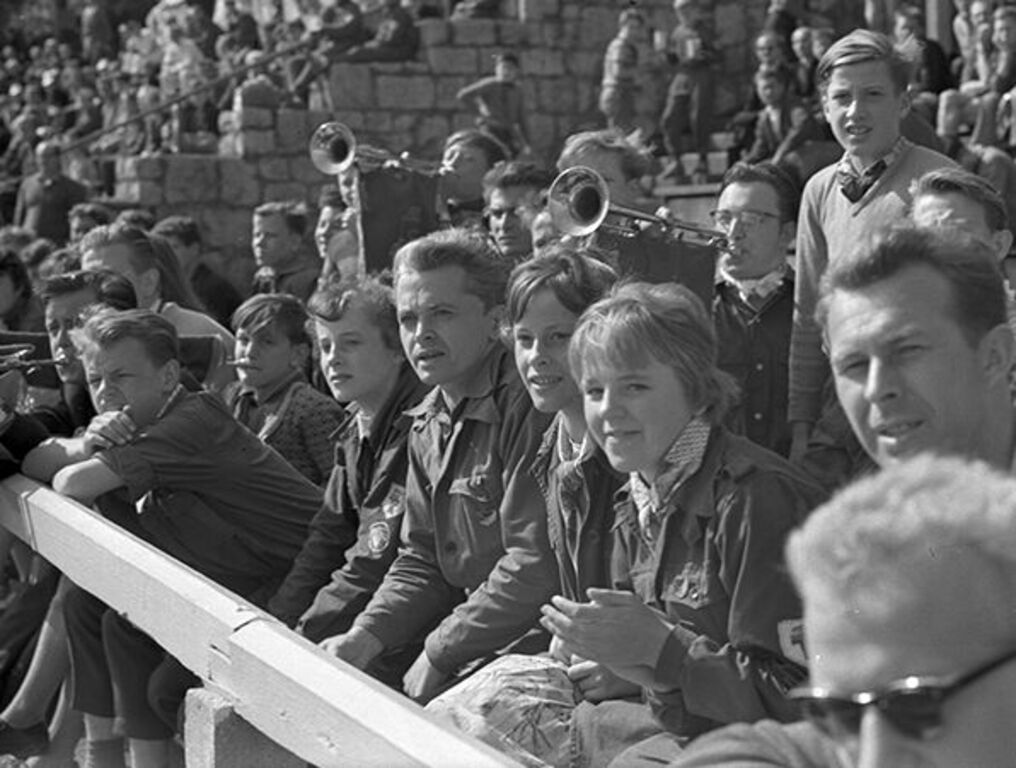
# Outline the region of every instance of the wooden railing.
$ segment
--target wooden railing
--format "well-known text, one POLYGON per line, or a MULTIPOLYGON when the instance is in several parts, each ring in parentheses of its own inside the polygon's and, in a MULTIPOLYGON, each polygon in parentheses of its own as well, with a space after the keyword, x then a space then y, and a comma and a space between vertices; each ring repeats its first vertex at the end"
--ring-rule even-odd
MULTIPOLYGON (((327 655, 264 612, 82 506, 20 475, 0 482, 0 524, 12 531, 80 586, 103 600, 148 634, 217 692, 243 720, 283 749, 316 766, 433 766, 437 768, 504 768, 517 764, 485 745, 436 723, 417 705, 346 664, 327 655)), ((196 757, 187 743, 187 767, 225 763, 196 757)), ((228 751, 243 752, 242 745, 234 745, 228 751)))

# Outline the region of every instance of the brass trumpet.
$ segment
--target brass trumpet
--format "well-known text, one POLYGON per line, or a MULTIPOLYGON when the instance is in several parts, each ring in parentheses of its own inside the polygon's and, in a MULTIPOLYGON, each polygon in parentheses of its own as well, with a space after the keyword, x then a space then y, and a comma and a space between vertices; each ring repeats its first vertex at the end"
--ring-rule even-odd
POLYGON ((27 371, 47 367, 55 367, 59 364, 53 359, 31 359, 27 357, 35 351, 35 345, 28 343, 17 343, 13 344, 0 344, 0 373, 15 370, 27 371))
POLYGON ((370 170, 385 167, 402 169, 428 176, 437 175, 441 172, 435 163, 413 159, 407 152, 397 155, 380 148, 360 145, 351 129, 343 123, 333 121, 321 124, 314 132, 309 143, 309 150, 312 163, 320 172, 333 176, 342 173, 355 164, 361 170, 370 170))
POLYGON ((548 210, 557 229, 566 234, 578 237, 587 235, 599 230, 623 237, 635 237, 645 224, 659 226, 677 239, 695 238, 707 245, 723 249, 728 247, 727 237, 719 231, 674 218, 658 216, 627 207, 611 203, 608 185, 599 172, 584 166, 576 166, 565 170, 556 177, 548 192, 548 210))

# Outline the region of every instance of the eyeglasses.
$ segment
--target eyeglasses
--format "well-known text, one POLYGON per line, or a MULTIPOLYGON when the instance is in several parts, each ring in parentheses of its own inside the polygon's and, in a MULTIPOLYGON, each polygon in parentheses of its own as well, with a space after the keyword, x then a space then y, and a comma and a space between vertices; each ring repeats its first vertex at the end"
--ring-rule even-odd
POLYGON ((750 210, 736 210, 718 209, 710 212, 711 219, 718 228, 727 229, 736 221, 740 221, 745 227, 757 228, 768 219, 779 219, 779 215, 767 212, 750 210))
POLYGON ((788 696, 800 704, 804 717, 833 739, 842 740, 858 736, 865 708, 874 707, 900 733, 912 739, 925 740, 933 739, 942 725, 942 707, 948 699, 966 687, 1008 663, 1016 659, 1015 649, 964 674, 951 676, 911 676, 894 681, 876 691, 864 691, 851 694, 838 694, 822 688, 799 688, 791 690, 788 696))

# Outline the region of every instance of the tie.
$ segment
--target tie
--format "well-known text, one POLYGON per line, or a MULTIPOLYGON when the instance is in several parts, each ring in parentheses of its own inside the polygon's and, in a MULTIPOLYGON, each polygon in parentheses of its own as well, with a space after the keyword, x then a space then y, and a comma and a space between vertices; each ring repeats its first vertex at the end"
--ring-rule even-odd
POLYGON ((883 157, 859 175, 855 172, 848 162, 841 163, 837 166, 836 175, 844 196, 852 203, 858 202, 878 179, 887 168, 887 163, 883 157))

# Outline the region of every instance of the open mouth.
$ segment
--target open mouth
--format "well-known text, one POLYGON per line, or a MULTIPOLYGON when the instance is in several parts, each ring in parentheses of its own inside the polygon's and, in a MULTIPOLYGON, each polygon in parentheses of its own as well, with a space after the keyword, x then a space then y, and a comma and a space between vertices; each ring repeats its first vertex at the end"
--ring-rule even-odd
POLYGON ((902 450, 923 425, 921 420, 914 419, 912 420, 899 420, 878 425, 873 430, 880 445, 889 452, 902 450))
POLYGON ((555 387, 562 382, 564 377, 552 375, 541 375, 539 376, 532 376, 528 378, 528 382, 531 388, 536 390, 549 389, 555 387))
POLYGON ((419 363, 424 363, 432 361, 444 355, 444 353, 438 350, 426 350, 416 353, 414 359, 419 363))

